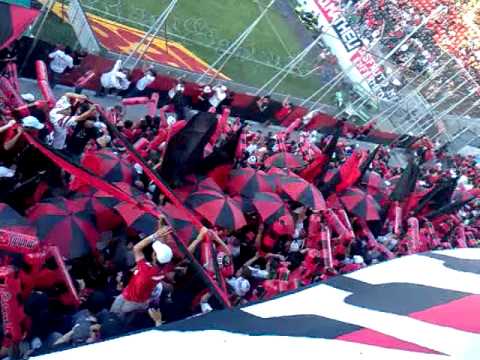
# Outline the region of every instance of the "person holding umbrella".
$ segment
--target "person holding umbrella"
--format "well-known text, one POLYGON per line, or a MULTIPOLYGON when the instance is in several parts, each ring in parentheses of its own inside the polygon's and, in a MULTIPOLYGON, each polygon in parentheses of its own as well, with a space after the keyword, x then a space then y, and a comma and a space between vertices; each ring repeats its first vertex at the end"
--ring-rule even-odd
POLYGON ((119 316, 123 316, 134 311, 143 310, 147 310, 150 297, 155 287, 164 277, 162 274, 162 267, 172 261, 173 253, 170 247, 164 243, 168 235, 172 233, 172 229, 166 225, 163 217, 159 219, 159 226, 157 231, 153 234, 142 240, 133 247, 133 251, 135 260, 137 266, 133 276, 121 294, 114 301, 111 308, 111 312, 118 314, 119 316), (146 257, 144 251, 152 254, 146 257))

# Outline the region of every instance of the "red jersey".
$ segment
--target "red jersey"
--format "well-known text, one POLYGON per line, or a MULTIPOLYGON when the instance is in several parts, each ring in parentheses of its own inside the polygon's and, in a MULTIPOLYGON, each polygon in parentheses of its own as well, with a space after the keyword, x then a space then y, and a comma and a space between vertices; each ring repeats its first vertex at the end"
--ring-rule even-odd
POLYGON ((137 262, 137 268, 133 276, 127 286, 123 291, 122 294, 125 300, 133 302, 142 303, 147 301, 156 285, 161 279, 161 270, 143 259, 137 262))

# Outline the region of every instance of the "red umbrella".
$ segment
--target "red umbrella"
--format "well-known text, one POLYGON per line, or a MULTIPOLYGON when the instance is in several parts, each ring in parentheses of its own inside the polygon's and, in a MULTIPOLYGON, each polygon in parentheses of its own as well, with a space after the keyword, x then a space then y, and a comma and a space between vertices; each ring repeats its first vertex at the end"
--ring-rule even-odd
POLYGON ((306 181, 298 176, 284 176, 278 178, 281 190, 287 194, 291 199, 304 205, 314 210, 326 210, 326 206, 325 201, 320 191, 312 184, 306 181))
POLYGON ((187 203, 191 209, 195 211, 212 224, 212 225, 231 230, 236 230, 241 228, 246 225, 245 219, 239 203, 227 195, 217 192, 209 190, 201 190, 190 195, 187 200, 187 203))
POLYGON ((368 221, 379 220, 380 218, 380 207, 372 196, 357 188, 349 188, 343 192, 340 196, 340 200, 347 210, 353 214, 358 216, 363 219, 368 221))
POLYGON ((88 199, 84 198, 82 199, 68 200, 61 197, 57 197, 45 202, 38 203, 29 209, 27 213, 29 219, 37 226, 37 235, 40 240, 48 244, 58 246, 62 255, 68 258, 77 258, 88 254, 96 247, 96 243, 99 238, 99 233, 95 225, 95 220, 94 215, 88 207, 88 199))
POLYGON ((8 230, 14 232, 30 235, 35 235, 35 230, 32 224, 25 218, 19 214, 7 204, 0 203, 0 229, 8 230))
POLYGON ((162 213, 164 213, 169 223, 175 231, 179 238, 187 244, 197 237, 198 233, 189 216, 184 209, 179 208, 169 203, 161 208, 162 213))
POLYGON ((270 157, 265 160, 265 167, 276 167, 281 168, 296 169, 301 168, 305 166, 305 162, 299 157, 293 154, 286 152, 280 152, 270 157))
POLYGON ((256 193, 253 199, 253 204, 256 209, 260 215, 261 219, 265 222, 270 224, 284 215, 290 214, 284 202, 280 197, 280 196, 274 193, 264 192, 256 193))
POLYGON ((233 195, 240 194, 246 196, 253 196, 257 192, 270 192, 274 190, 271 180, 267 179, 266 174, 262 171, 257 171, 251 168, 241 168, 232 171, 230 175, 230 179, 227 185, 228 192, 233 195))
POLYGON ((133 183, 136 176, 133 166, 127 161, 110 150, 103 149, 103 150, 85 152, 81 162, 84 167, 105 180, 112 182, 123 182, 131 184, 133 183))

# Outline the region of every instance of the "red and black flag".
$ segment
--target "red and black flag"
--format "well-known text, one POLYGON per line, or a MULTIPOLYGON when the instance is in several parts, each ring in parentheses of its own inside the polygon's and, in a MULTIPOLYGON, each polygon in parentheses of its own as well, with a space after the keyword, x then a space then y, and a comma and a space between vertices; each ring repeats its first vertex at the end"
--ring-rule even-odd
POLYGON ((15 5, 4 2, 0 2, 0 49, 8 47, 12 42, 20 37, 27 28, 28 26, 32 24, 39 14, 38 10, 15 5))
POLYGON ((368 158, 361 164, 360 169, 361 177, 363 177, 363 176, 369 168, 372 163, 375 159, 377 154, 381 147, 381 145, 378 145, 373 151, 369 153, 368 158))
POLYGON ((400 202, 406 199, 415 189, 417 178, 419 174, 419 168, 414 159, 411 159, 397 182, 395 187, 390 196, 391 201, 398 201, 400 202))
POLYGON ((216 115, 209 113, 199 113, 191 119, 183 129, 170 139, 160 174, 161 178, 171 185, 178 185, 184 177, 194 171, 203 158, 204 149, 208 143, 210 138, 215 130, 217 123, 216 115))
POLYGON ((199 174, 206 175, 214 179, 222 188, 226 186, 229 174, 233 167, 235 159, 235 154, 243 128, 241 128, 235 133, 229 136, 229 138, 220 146, 214 148, 213 152, 202 161, 196 165, 196 173, 199 174))
POLYGON ((413 212, 413 215, 420 213, 428 204, 431 210, 435 210, 447 205, 451 200, 453 194, 457 186, 458 178, 449 178, 445 179, 441 179, 434 187, 434 188, 421 198, 413 212))

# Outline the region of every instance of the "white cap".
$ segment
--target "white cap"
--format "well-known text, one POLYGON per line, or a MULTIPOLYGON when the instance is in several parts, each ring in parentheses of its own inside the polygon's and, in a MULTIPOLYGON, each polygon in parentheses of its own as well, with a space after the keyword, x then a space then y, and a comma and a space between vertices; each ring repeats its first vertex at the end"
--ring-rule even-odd
POLYGON ((168 115, 166 120, 168 125, 171 126, 174 124, 175 124, 176 120, 176 118, 174 116, 170 115, 168 115))
POLYGON ((21 98, 26 101, 28 102, 32 102, 35 101, 35 96, 33 94, 29 93, 24 93, 26 94, 21 94, 21 98))
POLYGON ((155 252, 157 259, 157 260, 160 264, 164 264, 168 263, 172 260, 173 254, 171 248, 167 245, 159 241, 155 241, 152 245, 153 249, 155 252))
POLYGON ((209 93, 213 92, 212 91, 211 87, 207 85, 203 88, 203 92, 208 94, 209 93))
POLYGON ((364 262, 364 260, 362 256, 358 255, 354 255, 353 258, 353 262, 356 264, 363 264, 364 262))
POLYGON ((241 297, 245 296, 249 291, 250 289, 250 284, 248 280, 242 277, 237 277, 239 278, 233 278, 226 281, 230 284, 234 290, 236 294, 237 295, 241 297))
POLYGON ((251 156, 247 159, 247 161, 250 165, 251 164, 256 164, 257 160, 256 156, 253 155, 251 156))
POLYGON ((200 304, 202 313, 207 313, 212 311, 213 310, 211 306, 207 303, 202 303, 200 304))
POLYGON ((15 175, 15 171, 10 169, 6 167, 0 166, 0 178, 9 178, 14 176, 15 175))
POLYGON ((42 124, 36 117, 30 116, 28 116, 22 119, 22 125, 23 127, 32 128, 38 130, 40 130, 44 128, 44 124, 42 124))
POLYGON ((289 253, 290 252, 298 252, 300 249, 300 245, 298 241, 294 240, 290 243, 289 253))
POLYGON ((143 170, 142 166, 138 163, 135 163, 133 166, 137 174, 143 174, 143 170))

